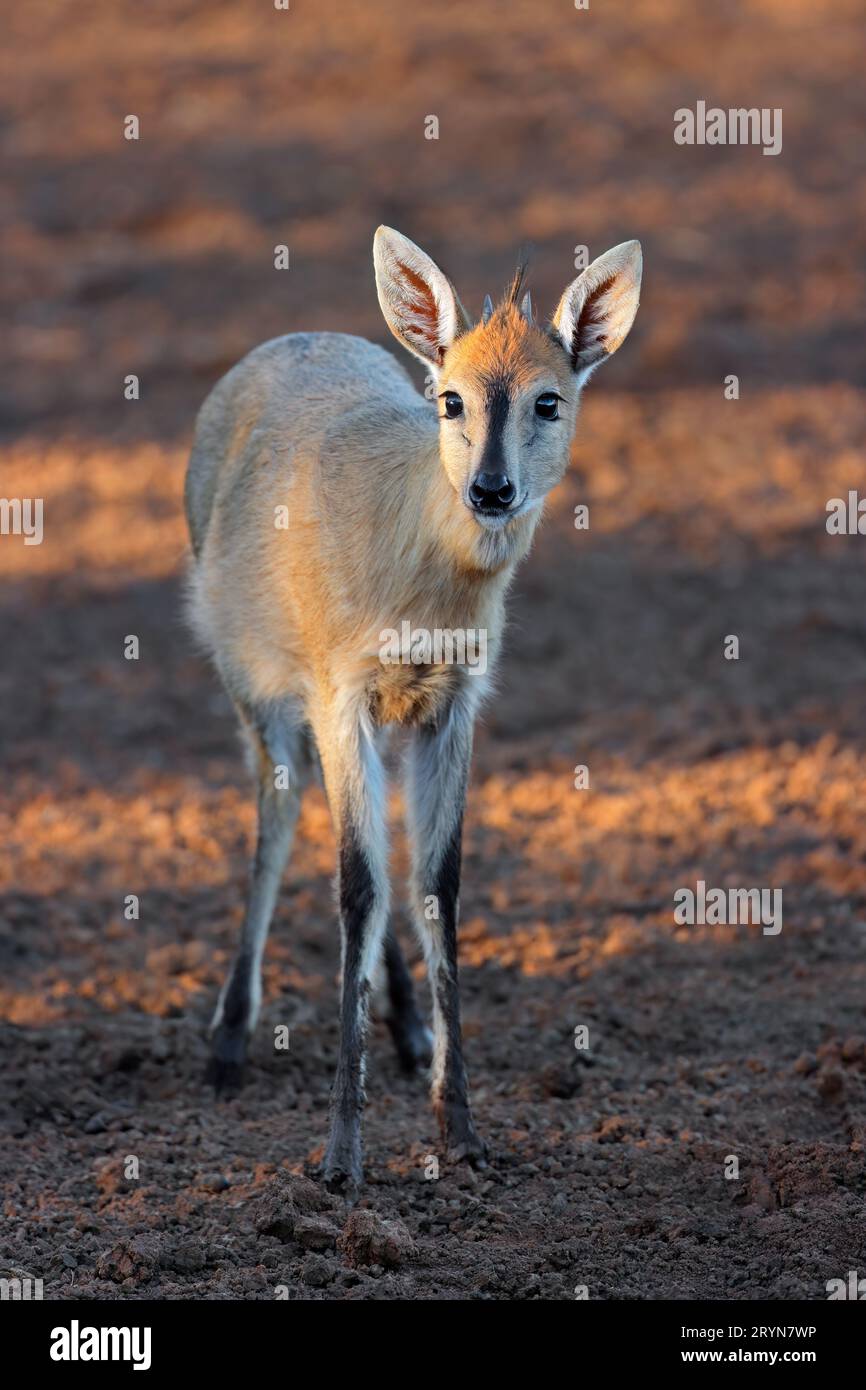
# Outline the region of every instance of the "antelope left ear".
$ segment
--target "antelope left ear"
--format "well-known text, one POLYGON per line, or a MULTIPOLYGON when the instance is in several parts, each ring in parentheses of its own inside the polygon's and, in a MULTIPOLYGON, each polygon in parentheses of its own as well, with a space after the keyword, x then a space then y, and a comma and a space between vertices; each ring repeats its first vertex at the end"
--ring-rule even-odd
POLYGON ((374 261, 377 291, 383 315, 393 334, 407 350, 426 363, 438 368, 454 339, 468 328, 468 319, 452 284, 430 257, 406 237, 391 228, 379 226, 374 239, 374 261))
POLYGON ((569 355, 581 387, 598 365, 615 352, 628 334, 638 310, 642 270, 642 253, 639 241, 632 240, 614 247, 595 260, 566 289, 554 314, 551 331, 569 355))

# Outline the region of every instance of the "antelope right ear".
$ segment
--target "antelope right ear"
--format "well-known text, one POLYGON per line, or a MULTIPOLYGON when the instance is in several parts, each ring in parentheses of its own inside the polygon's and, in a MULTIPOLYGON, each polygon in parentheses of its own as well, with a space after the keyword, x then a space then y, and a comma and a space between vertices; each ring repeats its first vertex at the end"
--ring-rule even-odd
POLYGON ((431 259, 410 240, 391 228, 379 226, 374 239, 374 264, 378 296, 383 315, 394 336, 410 352, 429 365, 440 366, 449 347, 466 325, 465 315, 452 284, 431 259))
POLYGON ((642 255, 640 242, 633 240, 616 246, 595 260, 566 288, 553 317, 552 332, 569 355, 581 387, 594 369, 615 352, 628 334, 638 309, 642 273, 642 255))

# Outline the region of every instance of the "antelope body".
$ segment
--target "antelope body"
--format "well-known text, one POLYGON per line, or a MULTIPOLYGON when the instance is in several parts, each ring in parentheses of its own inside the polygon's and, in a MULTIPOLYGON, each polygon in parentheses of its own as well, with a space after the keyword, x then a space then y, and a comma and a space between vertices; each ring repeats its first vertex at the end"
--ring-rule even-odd
POLYGON ((535 324, 528 295, 519 306, 521 274, 498 308, 487 298, 480 323, 472 326, 450 282, 418 247, 391 229, 379 228, 373 247, 382 313, 399 342, 426 364, 437 390, 435 410, 389 353, 357 337, 332 333, 292 334, 256 348, 217 384, 199 413, 186 484, 186 506, 193 551, 189 604, 194 627, 217 665, 249 741, 258 778, 258 836, 240 945, 215 1013, 212 1074, 218 1086, 237 1082, 259 1008, 261 959, 305 784, 318 757, 338 842, 338 896, 342 944, 341 1040, 323 1175, 329 1187, 353 1191, 362 1178, 360 1129, 367 1003, 380 959, 385 963, 393 1040, 407 1070, 431 1061, 431 1044, 396 937, 388 923, 387 822, 380 732, 390 723, 406 726, 405 796, 412 865, 412 912, 424 946, 433 999, 432 1096, 449 1152, 481 1166, 486 1152, 471 1115, 462 1051, 457 973, 457 933, 462 821, 475 718, 500 646, 506 592, 518 561, 527 553, 547 495, 566 470, 581 388, 593 370, 626 336, 637 309, 642 264, 638 242, 626 242, 592 263, 564 292, 549 330, 535 324), (459 661, 385 659, 382 634, 407 630, 486 633, 487 671, 459 661))

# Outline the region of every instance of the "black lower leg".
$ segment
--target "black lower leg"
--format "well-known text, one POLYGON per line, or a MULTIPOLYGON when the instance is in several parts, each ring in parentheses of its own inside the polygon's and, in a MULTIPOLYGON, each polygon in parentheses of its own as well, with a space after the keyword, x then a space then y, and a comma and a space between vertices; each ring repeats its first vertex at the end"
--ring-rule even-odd
POLYGON ((368 862, 353 830, 349 828, 343 839, 340 855, 339 894, 343 943, 343 963, 340 1052, 331 1103, 330 1133, 322 1171, 323 1178, 332 1190, 351 1192, 359 1187, 362 1181, 361 1131, 360 1126, 363 1097, 364 1044, 369 996, 369 982, 363 975, 364 950, 375 906, 375 890, 368 862))
POLYGON ((252 963, 248 953, 241 952, 234 965, 223 1003, 222 1016, 213 1036, 211 1053, 206 1074, 206 1081, 213 1085, 217 1092, 229 1092, 239 1089, 242 1083, 247 1048, 250 1006, 251 973, 252 963))
POLYGON ((469 1105, 467 1080, 463 1054, 458 975, 457 925, 461 862, 461 827, 458 823, 442 858, 434 889, 439 913, 437 936, 438 951, 434 952, 433 985, 436 1014, 436 1038, 432 1098, 446 1144, 454 1157, 467 1159, 477 1166, 485 1166, 486 1147, 477 1134, 469 1105))
POLYGON ((387 976, 389 1008, 387 1021, 402 1068, 410 1073, 422 1066, 428 1066, 432 1060, 432 1037, 422 1018, 417 1005, 413 981, 393 928, 389 926, 386 934, 384 951, 387 976))

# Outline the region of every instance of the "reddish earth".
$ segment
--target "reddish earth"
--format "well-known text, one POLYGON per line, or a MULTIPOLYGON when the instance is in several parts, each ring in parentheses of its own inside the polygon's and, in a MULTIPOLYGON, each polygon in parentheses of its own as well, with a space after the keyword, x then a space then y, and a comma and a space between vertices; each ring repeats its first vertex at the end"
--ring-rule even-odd
POLYGON ((0 208, 3 396, 0 494, 46 499, 43 545, 0 536, 0 837, 0 1013, 3 1211, 0 1270, 43 1278, 46 1297, 175 1298, 569 1298, 583 1284, 592 1298, 824 1298, 826 1281, 866 1267, 866 671, 864 538, 827 536, 825 503, 864 481, 863 322, 866 189, 859 5, 755 2, 718 9, 665 0, 580 12, 547 3, 406 8, 395 0, 322 9, 96 2, 19 7, 2 61, 0 143, 13 172, 0 208), (352 1215, 309 1180, 321 1150, 338 1037, 332 836, 321 791, 310 793, 267 954, 263 1014, 242 1096, 216 1104, 203 1085, 207 1022, 238 928, 254 812, 227 704, 181 622, 182 476, 194 412, 212 381, 254 342, 294 328, 347 329, 385 340, 372 285, 369 239, 380 220, 398 226, 443 260, 472 308, 507 279, 518 242, 535 241, 534 298, 547 309, 572 273, 573 246, 642 238, 648 283, 633 337, 588 390, 573 463, 514 592, 507 661, 481 731, 467 821, 461 957, 468 1057, 478 1119, 495 1155, 486 1173, 450 1169, 439 1148, 423 1082, 400 1075, 383 1024, 372 1031, 366 1127, 367 1190, 352 1215), (784 108, 784 152, 675 147, 672 110, 697 100, 784 108), (701 878, 711 886, 782 888, 784 929, 676 925, 673 894, 701 878), (121 139, 125 114, 141 116, 140 142, 121 139), (273 246, 290 245, 291 271, 273 271, 273 246), (123 401, 123 376, 141 376, 141 400, 123 401), (440 141, 423 140, 427 114, 440 116, 440 141), (590 530, 573 529, 577 504, 590 505, 590 530), (740 400, 724 399, 726 374, 740 376, 740 400), (140 637, 140 660, 122 659, 129 633, 140 637), (726 635, 739 635, 740 660, 724 660, 726 635), (271 1045, 279 1024, 291 1029, 287 1053, 271 1045), (575 765, 589 766, 590 789, 574 789, 575 765), (139 920, 124 919, 127 894, 140 897, 139 920))

